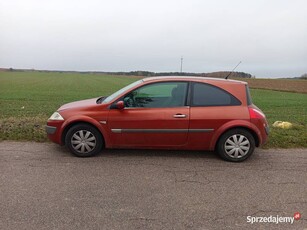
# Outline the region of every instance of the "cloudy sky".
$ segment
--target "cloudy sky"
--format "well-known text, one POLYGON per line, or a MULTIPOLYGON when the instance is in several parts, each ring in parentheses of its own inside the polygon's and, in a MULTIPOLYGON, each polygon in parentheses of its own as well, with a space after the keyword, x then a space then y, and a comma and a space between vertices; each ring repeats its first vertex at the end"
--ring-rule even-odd
POLYGON ((57 70, 67 70, 126 71, 143 70, 159 72, 180 70, 180 58, 183 57, 183 72, 209 72, 225 70, 231 70, 240 60, 242 63, 236 70, 250 73, 258 77, 295 77, 307 72, 307 21, 306 17, 307 1, 303 0, 189 0, 107 0, 0 0, 0 67, 27 68, 57 70))

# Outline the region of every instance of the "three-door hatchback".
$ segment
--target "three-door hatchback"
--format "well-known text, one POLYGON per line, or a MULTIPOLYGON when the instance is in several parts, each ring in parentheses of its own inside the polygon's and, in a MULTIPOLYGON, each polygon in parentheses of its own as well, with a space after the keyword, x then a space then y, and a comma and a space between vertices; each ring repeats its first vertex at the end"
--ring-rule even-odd
POLYGON ((125 87, 109 96, 79 101, 63 105, 49 118, 46 129, 50 140, 62 145, 66 145, 73 154, 80 157, 87 157, 97 154, 104 148, 133 148, 156 149, 205 150, 216 151, 223 159, 236 162, 245 160, 253 153, 255 148, 265 143, 267 139, 269 129, 264 113, 252 103, 247 82, 212 78, 194 77, 151 77, 137 81, 125 87))

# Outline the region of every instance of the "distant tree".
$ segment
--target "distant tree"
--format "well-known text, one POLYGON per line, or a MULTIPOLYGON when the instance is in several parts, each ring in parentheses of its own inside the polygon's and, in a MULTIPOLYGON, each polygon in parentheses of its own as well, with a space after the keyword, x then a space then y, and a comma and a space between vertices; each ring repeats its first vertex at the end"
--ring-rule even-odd
POLYGON ((307 79, 307 73, 304 74, 299 78, 303 79, 307 79))

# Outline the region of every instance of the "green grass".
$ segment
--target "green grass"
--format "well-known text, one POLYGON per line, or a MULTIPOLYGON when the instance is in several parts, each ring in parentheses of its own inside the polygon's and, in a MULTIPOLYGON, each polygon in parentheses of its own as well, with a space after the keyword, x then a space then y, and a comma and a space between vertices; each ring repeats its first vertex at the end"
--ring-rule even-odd
POLYGON ((96 97, 110 94, 123 86, 128 84, 136 80, 136 78, 128 77, 109 76, 92 74, 60 73, 21 72, 0 72, 0 118, 7 117, 23 117, 44 116, 48 116, 55 111, 58 107, 64 103, 83 99, 96 97))
POLYGON ((271 128, 270 137, 269 141, 266 147, 278 147, 282 148, 299 147, 307 147, 307 94, 293 93, 277 91, 256 89, 252 89, 251 92, 253 100, 253 103, 257 105, 265 113, 271 128), (293 123, 293 128, 287 130, 287 129, 274 128, 272 125, 275 121, 287 121, 293 123))
MULTIPOLYGON (((121 76, 109 76, 98 74, 65 73, 27 72, 0 72, 0 140, 24 140, 47 141, 44 126, 49 116, 61 105, 68 102, 110 94, 124 86, 138 79, 137 78, 121 76)), ((271 126, 277 120, 294 122, 294 127, 288 130, 284 130, 271 127, 270 139, 266 147, 279 147, 283 148, 294 147, 307 147, 307 94, 290 93, 267 90, 253 89, 251 91, 254 103, 264 111, 271 126)))
POLYGON ((63 104, 68 102, 107 95, 136 80, 134 77, 126 77, 110 76, 94 74, 60 73, 32 72, 0 72, 0 140, 24 140, 45 141, 47 140, 44 127, 48 118, 55 111, 63 104))

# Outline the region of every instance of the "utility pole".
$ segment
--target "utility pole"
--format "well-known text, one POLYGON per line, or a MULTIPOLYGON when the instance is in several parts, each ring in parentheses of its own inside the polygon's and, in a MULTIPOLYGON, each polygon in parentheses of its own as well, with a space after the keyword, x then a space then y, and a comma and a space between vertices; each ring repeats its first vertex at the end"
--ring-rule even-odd
POLYGON ((182 74, 182 69, 183 61, 183 57, 181 55, 181 64, 180 71, 182 74))

